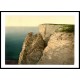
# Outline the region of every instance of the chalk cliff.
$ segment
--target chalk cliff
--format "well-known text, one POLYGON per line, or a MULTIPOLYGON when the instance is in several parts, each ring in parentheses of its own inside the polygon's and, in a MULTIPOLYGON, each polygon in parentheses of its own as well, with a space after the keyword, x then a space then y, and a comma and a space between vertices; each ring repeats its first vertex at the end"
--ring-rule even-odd
POLYGON ((33 35, 32 31, 30 34, 29 32, 26 38, 25 38, 21 52, 19 56, 19 59, 18 64, 74 64, 74 25, 58 24, 42 24, 40 25, 39 26, 39 33, 34 35, 33 35))

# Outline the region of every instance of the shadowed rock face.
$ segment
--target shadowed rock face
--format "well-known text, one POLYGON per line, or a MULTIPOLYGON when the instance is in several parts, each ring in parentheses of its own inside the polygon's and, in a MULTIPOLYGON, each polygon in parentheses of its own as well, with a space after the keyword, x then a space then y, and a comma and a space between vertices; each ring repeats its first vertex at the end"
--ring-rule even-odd
POLYGON ((40 59, 43 54, 44 44, 44 42, 42 36, 39 34, 35 34, 34 36, 32 32, 30 33, 28 33, 27 37, 26 37, 24 42, 23 45, 22 50, 19 56, 19 59, 18 64, 36 64, 40 59))

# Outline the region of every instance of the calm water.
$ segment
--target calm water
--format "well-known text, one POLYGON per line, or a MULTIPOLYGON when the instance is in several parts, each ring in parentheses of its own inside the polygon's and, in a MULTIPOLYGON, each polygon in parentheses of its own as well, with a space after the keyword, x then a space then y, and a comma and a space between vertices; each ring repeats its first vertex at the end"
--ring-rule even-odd
POLYGON ((6 27, 6 32, 5 45, 5 59, 8 60, 18 60, 19 55, 21 51, 23 42, 27 34, 27 33, 31 32, 36 33, 38 32, 38 27, 6 27))

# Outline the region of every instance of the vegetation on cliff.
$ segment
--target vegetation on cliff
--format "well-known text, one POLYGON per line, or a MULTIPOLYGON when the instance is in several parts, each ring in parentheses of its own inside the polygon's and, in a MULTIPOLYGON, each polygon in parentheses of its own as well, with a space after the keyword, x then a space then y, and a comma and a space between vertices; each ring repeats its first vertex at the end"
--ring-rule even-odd
POLYGON ((55 31, 66 32, 74 32, 74 25, 64 25, 66 24, 62 25, 58 30, 55 31))

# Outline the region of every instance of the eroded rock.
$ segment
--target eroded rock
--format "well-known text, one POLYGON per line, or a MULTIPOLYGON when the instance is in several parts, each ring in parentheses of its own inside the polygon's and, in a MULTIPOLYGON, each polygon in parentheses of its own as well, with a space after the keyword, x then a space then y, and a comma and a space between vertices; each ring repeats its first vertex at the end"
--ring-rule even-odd
POLYGON ((32 32, 30 33, 28 33, 27 37, 26 37, 24 42, 23 45, 22 50, 19 56, 19 59, 18 64, 36 64, 40 59, 43 54, 44 44, 44 42, 42 36, 39 34, 35 34, 34 36, 32 32))

